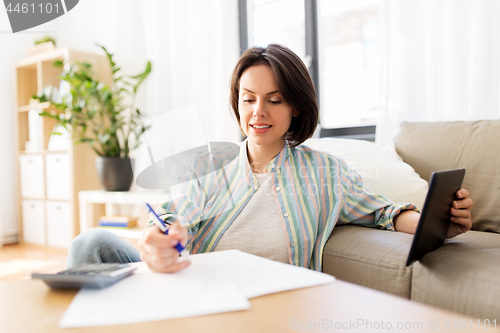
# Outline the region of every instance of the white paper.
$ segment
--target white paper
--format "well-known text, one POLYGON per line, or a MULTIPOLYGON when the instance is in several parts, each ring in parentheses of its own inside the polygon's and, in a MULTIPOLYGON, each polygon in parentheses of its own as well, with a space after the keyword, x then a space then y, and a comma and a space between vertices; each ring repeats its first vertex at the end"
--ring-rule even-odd
POLYGON ((140 268, 133 275, 115 284, 103 289, 81 289, 75 297, 59 322, 60 328, 101 326, 134 323, 194 316, 250 309, 250 303, 242 294, 224 269, 211 265, 200 256, 191 256, 192 264, 188 268, 173 274, 165 274, 155 273, 148 269, 145 263, 135 264, 140 268))
POLYGON ((247 298, 251 298, 273 293, 331 283, 335 280, 334 276, 304 268, 270 260, 243 252, 236 250, 223 251, 197 255, 206 257, 206 261, 210 262, 215 266, 220 266, 226 269, 240 290, 247 298))
POLYGON ((138 268, 133 275, 105 289, 82 289, 76 296, 59 322, 61 328, 113 325, 170 319, 250 309, 248 298, 289 290, 331 283, 336 279, 329 275, 307 269, 273 261, 236 250, 230 250, 190 256, 192 263, 188 268, 173 274, 163 274, 151 272, 145 263, 134 263, 138 268))

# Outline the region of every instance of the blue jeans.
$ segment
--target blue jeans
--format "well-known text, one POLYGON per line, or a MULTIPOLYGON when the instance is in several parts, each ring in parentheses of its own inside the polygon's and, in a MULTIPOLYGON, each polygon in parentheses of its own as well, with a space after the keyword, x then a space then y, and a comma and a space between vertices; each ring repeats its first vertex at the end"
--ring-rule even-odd
POLYGON ((69 268, 79 264, 102 263, 128 263, 141 261, 139 251, 129 243, 123 239, 106 230, 97 229, 93 229, 77 236, 72 243, 68 254, 67 267, 69 268))

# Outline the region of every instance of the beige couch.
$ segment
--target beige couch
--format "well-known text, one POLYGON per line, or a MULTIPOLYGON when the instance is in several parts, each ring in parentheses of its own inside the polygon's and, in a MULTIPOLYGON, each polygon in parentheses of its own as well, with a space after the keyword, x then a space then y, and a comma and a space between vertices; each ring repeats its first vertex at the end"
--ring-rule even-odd
MULTIPOLYGON (((421 178, 428 181, 432 171, 464 167, 467 171, 463 186, 468 189, 474 202, 473 211, 473 230, 449 240, 440 248, 426 255, 423 259, 409 267, 404 267, 413 237, 407 234, 348 225, 336 227, 325 248, 323 256, 323 270, 337 278, 463 314, 468 318, 500 320, 500 119, 491 121, 424 123, 403 123, 401 132, 394 141, 396 151, 403 161, 412 166, 421 178)), ((391 199, 399 202, 406 199, 398 196, 410 195, 420 208, 423 201, 421 186, 410 185, 404 180, 400 180, 401 186, 405 188, 399 193, 386 193, 391 199)), ((383 164, 379 164, 377 176, 368 175, 367 186, 374 192, 386 182, 383 178, 383 164)), ((344 148, 340 155, 348 162, 355 155, 355 151, 344 148)), ((325 149, 324 139, 318 139, 309 146, 318 147, 335 154, 335 149, 325 149)), ((392 171, 393 179, 392 190, 397 188, 398 172, 392 171)), ((397 162, 387 161, 386 165, 390 167, 397 162)), ((362 143, 368 145, 381 149, 373 143, 362 143)), ((370 166, 362 165, 365 171, 370 166)), ((381 152, 375 152, 377 157, 381 152)))

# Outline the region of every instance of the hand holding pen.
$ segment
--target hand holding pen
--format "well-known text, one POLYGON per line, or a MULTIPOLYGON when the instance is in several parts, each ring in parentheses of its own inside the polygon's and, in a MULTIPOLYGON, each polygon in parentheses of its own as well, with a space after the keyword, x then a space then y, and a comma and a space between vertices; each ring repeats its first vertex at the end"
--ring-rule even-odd
POLYGON ((147 263, 150 269, 156 272, 167 273, 173 273, 188 267, 190 263, 188 251, 183 248, 187 242, 188 234, 186 228, 181 227, 179 223, 174 223, 170 225, 168 229, 161 219, 158 218, 150 206, 148 212, 150 216, 157 226, 151 227, 146 229, 138 245, 140 252, 141 260, 147 263), (178 256, 180 252, 181 257, 178 256))

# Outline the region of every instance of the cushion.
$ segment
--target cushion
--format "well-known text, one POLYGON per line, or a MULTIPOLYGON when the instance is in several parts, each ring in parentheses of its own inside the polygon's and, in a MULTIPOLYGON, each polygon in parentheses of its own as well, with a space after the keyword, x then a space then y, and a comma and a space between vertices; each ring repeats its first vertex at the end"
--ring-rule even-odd
POLYGON ((494 320, 500 313, 500 266, 500 235, 493 233, 488 233, 477 231, 471 231, 446 241, 442 247, 428 254, 421 261, 413 263, 413 268, 411 296, 412 300, 443 308, 472 317, 494 320))
POLYGON ((359 173, 363 179, 365 185, 371 192, 382 195, 396 203, 413 203, 420 209, 422 209, 428 189, 428 183, 424 180, 415 172, 411 166, 403 162, 396 152, 393 146, 389 145, 381 145, 366 141, 348 139, 322 138, 320 139, 310 139, 304 142, 304 145, 342 158, 348 165, 359 173))
POLYGON ((472 215, 473 229, 500 233, 500 120, 486 120, 482 121, 434 122, 415 123, 402 122, 401 130, 394 140, 397 152, 406 163, 410 164, 421 177, 428 181, 433 171, 460 168, 466 168, 466 174, 462 187, 468 190, 474 203, 471 211, 472 215))
POLYGON ((410 299, 412 278, 412 267, 405 266, 410 247, 413 239, 413 235, 385 230, 381 230, 352 225, 336 226, 324 248, 323 257, 323 272, 330 274, 339 279, 410 299))

